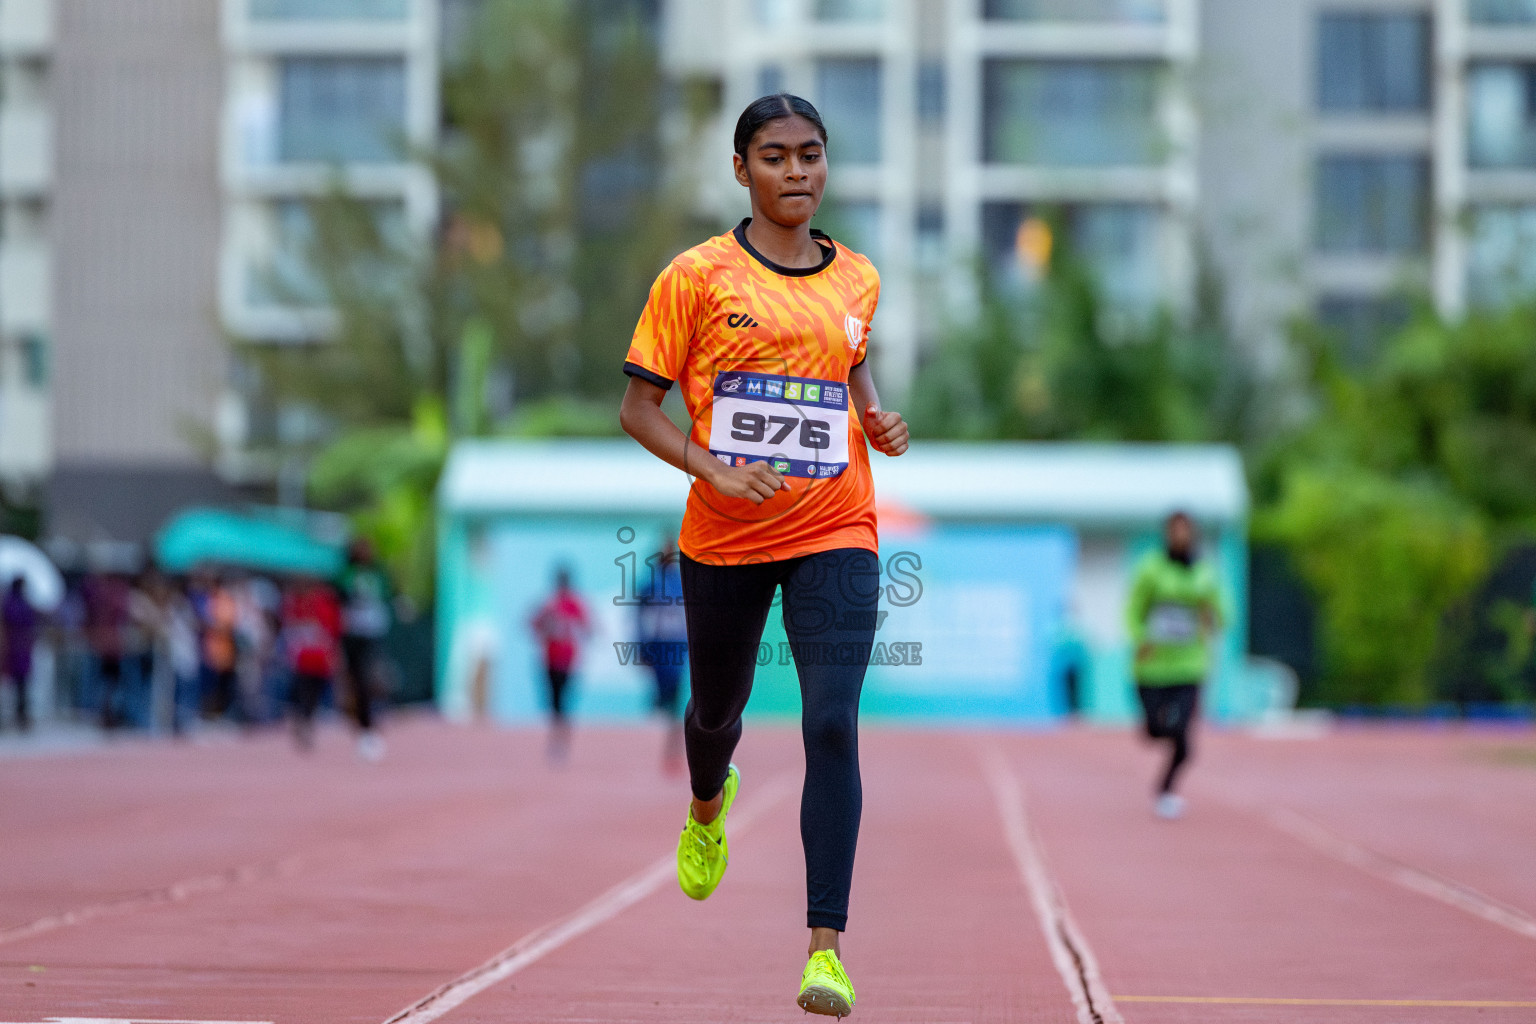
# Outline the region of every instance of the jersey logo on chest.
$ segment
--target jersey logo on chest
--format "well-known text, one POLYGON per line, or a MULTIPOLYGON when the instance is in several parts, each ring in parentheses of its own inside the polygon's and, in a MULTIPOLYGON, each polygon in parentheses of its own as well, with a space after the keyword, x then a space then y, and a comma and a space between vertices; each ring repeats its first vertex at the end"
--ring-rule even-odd
POLYGON ((727 325, 732 328, 748 328, 758 326, 758 322, 748 314, 744 313, 734 313, 727 316, 727 325))
POLYGON ((864 322, 848 313, 845 317, 845 329, 850 349, 856 350, 862 340, 866 326, 864 322))

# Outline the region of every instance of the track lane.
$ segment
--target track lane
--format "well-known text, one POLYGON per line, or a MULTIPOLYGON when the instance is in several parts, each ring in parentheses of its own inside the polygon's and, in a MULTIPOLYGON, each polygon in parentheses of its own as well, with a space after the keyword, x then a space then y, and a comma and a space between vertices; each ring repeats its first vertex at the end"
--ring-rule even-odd
MULTIPOLYGON (((462 731, 439 726, 431 731, 432 756, 468 775, 490 773, 496 785, 465 781, 481 795, 466 798, 446 770, 435 781, 446 807, 422 814, 399 814, 385 831, 331 837, 323 828, 311 836, 305 869, 280 881, 258 882, 176 905, 150 907, 0 947, 0 1006, 20 1005, 39 1015, 122 1015, 121 1009, 156 1017, 271 1019, 275 1021, 376 1022, 504 946, 508 932, 521 935, 629 875, 647 854, 671 841, 661 806, 673 807, 682 783, 662 779, 654 767, 655 736, 634 732, 582 737, 581 769, 550 771, 537 756, 542 737, 530 732, 489 734, 509 771, 488 765, 462 731), (582 845, 578 838, 600 834, 609 841, 582 845)), ((351 793, 313 788, 266 810, 278 818, 297 803, 328 805, 346 823, 351 793)), ((388 805, 388 777, 379 776, 377 799, 388 805)))
MULTIPOLYGON (((1072 1024, 1077 1016, 1057 976, 998 822, 991 795, 977 765, 975 734, 870 729, 861 738, 865 803, 848 933, 843 937, 843 954, 858 993, 855 1020, 933 1024, 1072 1024)), ((793 1002, 805 958, 804 881, 796 799, 790 799, 759 823, 743 843, 733 843, 731 867, 719 890, 705 903, 694 903, 667 885, 610 922, 442 1018, 445 1024, 571 1024, 600 1021, 616 1024, 704 1024, 806 1019, 793 1002)), ((751 747, 764 742, 780 743, 797 756, 798 734, 750 727, 742 756, 745 800, 758 770, 751 747)))
MULTIPOLYGON (((1349 841, 1526 908, 1506 847, 1525 836, 1536 772, 1489 756, 1509 738, 1342 733, 1311 744, 1262 742, 1240 735, 1204 735, 1190 779, 1191 816, 1173 826, 1151 818, 1147 788, 1156 757, 1124 733, 1019 734, 868 728, 864 736, 866 807, 847 952, 863 1020, 1072 1022, 1077 1017, 1043 939, 976 752, 995 742, 1026 792, 1028 820, 1123 1017, 1132 1024, 1360 1021, 1387 1024, 1529 1020, 1536 1000, 1536 958, 1526 937, 1368 873, 1277 829, 1264 816, 1288 807, 1349 841)), ((384 766, 357 765, 342 744, 305 763, 277 740, 219 748, 110 751, 22 763, 31 784, 17 787, 16 761, 0 766, 0 809, 32 824, 0 852, 0 891, 55 910, 82 893, 132 894, 257 853, 303 856, 295 870, 97 916, 0 945, 0 1018, 33 1021, 61 1015, 376 1024, 537 928, 559 919, 671 850, 687 786, 656 774, 657 737, 649 730, 581 731, 569 770, 546 769, 538 732, 461 729, 430 721, 400 727, 384 766)), ((441 1018, 446 1022, 800 1020, 792 1001, 804 950, 802 863, 793 797, 772 810, 735 851, 728 883, 707 904, 694 904, 664 885, 441 1018)), ((741 750, 749 788, 801 767, 796 731, 753 723, 741 750)))
MULTIPOLYGON (((1208 748, 1190 774, 1191 811, 1185 820, 1168 824, 1151 816, 1148 786, 1154 759, 1129 738, 1072 732, 1009 742, 1009 760, 1030 784, 1035 818, 1082 928, 1098 951, 1106 978, 1127 1019, 1135 1024, 1192 1021, 1444 1021, 1447 1013, 1477 1013, 1482 1021, 1529 1020, 1530 1010, 1518 1006, 1450 1008, 1429 1003, 1515 1003, 1536 1000, 1536 961, 1525 938, 1338 861, 1273 828, 1251 809, 1236 809, 1203 788, 1202 772, 1213 789, 1237 770, 1208 748)), ((1350 764, 1356 755, 1349 736, 1305 748, 1305 756, 1350 764)), ((1326 785, 1368 805, 1375 795, 1367 783, 1335 775, 1326 785)), ((1303 799, 1311 790, 1271 763, 1271 784, 1303 799)), ((1256 741, 1232 738, 1227 753, 1247 752, 1256 741)))

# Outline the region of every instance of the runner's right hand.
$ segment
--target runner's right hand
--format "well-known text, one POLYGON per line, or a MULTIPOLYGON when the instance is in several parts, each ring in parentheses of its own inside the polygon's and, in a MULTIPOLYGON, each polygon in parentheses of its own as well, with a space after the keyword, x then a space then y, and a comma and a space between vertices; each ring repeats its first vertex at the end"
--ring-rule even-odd
POLYGON ((781 474, 766 461, 758 461, 742 466, 727 467, 722 465, 710 482, 723 496, 749 499, 754 505, 760 505, 781 490, 787 490, 789 486, 781 474))

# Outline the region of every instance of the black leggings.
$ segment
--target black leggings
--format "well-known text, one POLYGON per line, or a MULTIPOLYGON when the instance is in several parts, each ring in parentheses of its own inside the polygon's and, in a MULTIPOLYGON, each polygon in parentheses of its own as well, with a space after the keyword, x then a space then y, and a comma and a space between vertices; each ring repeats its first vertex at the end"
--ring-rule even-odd
POLYGON ((353 704, 354 718, 360 730, 367 731, 373 729, 373 686, 378 644, 374 638, 352 635, 342 637, 342 647, 353 704))
POLYGON ((549 702, 552 720, 557 724, 563 724, 566 719, 565 700, 568 689, 570 674, 568 670, 557 669, 553 667, 546 667, 549 702))
POLYGON ((1198 683, 1156 686, 1140 685, 1138 691, 1144 709, 1146 734, 1149 738, 1170 740, 1171 755, 1160 785, 1159 793, 1172 793, 1178 773, 1187 760, 1190 752, 1189 733, 1197 710, 1199 689, 1198 683))
POLYGON ((871 551, 849 547, 781 561, 731 566, 708 565, 682 556, 681 571, 690 648, 692 693, 683 720, 692 792, 702 801, 719 794, 742 729, 741 714, 748 703, 764 628, 777 588, 783 587, 783 621, 796 664, 802 696, 802 732, 806 763, 800 820, 806 867, 809 927, 845 928, 862 802, 857 746, 858 701, 873 641, 880 583, 878 557, 871 551))

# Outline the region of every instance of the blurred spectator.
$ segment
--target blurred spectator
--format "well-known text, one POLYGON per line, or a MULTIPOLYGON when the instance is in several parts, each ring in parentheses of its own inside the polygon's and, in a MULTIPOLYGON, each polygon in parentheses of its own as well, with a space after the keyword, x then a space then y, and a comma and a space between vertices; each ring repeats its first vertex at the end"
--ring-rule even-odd
POLYGON ((168 729, 178 735, 195 712, 198 677, 198 631, 196 617, 191 603, 172 579, 158 572, 151 572, 145 577, 146 625, 150 636, 151 656, 150 678, 151 708, 150 725, 156 729, 168 729))
POLYGON ((127 613, 123 627, 122 680, 120 703, 122 711, 120 725, 155 727, 154 650, 155 607, 149 591, 154 571, 150 570, 131 581, 124 579, 127 590, 127 613))
POLYGON ((551 720, 548 755, 552 762, 564 761, 569 749, 570 728, 566 713, 566 700, 569 682, 581 645, 590 634, 590 618, 584 603, 573 587, 569 569, 560 566, 555 572, 555 591, 533 616, 531 626, 543 649, 547 681, 551 720))
POLYGON ((283 597, 282 592, 273 582, 262 576, 250 575, 238 579, 233 586, 236 614, 236 676, 242 720, 248 726, 271 718, 268 703, 268 679, 276 661, 276 639, 283 597))
POLYGON ((100 720, 104 729, 111 730, 122 724, 125 714, 123 695, 125 634, 129 619, 130 587, 119 574, 97 573, 87 577, 82 587, 85 617, 86 640, 90 651, 93 674, 98 688, 100 720))
POLYGON ((638 639, 640 643, 640 660, 651 669, 654 679, 654 707, 664 718, 663 771, 679 773, 683 766, 683 737, 679 712, 681 681, 687 659, 687 626, 676 546, 669 534, 656 557, 647 561, 651 572, 641 592, 638 613, 638 639))
POLYGON ((340 604, 331 588, 316 580, 306 579, 293 582, 284 600, 282 609, 281 644, 287 659, 291 682, 290 694, 295 742, 301 750, 309 750, 313 741, 313 719, 323 693, 332 683, 338 667, 342 620, 340 604))
POLYGON ((215 580, 207 591, 204 601, 205 608, 202 624, 202 681, 201 685, 203 717, 216 720, 232 713, 240 722, 245 720, 244 709, 240 705, 240 694, 237 676, 238 650, 237 630, 239 615, 236 593, 227 581, 215 580))
POLYGON ((383 742, 375 727, 372 704, 374 693, 378 686, 380 649, 391 623, 389 584, 386 576, 376 564, 372 547, 366 539, 359 538, 353 541, 348 550, 347 564, 340 582, 344 603, 342 646, 353 711, 358 729, 358 753, 367 760, 378 760, 384 753, 383 742))
POLYGON ((27 598, 25 579, 19 576, 11 581, 0 601, 0 685, 9 682, 16 690, 16 724, 21 731, 30 730, 31 720, 28 699, 28 689, 32 666, 33 652, 40 624, 40 617, 27 598))

